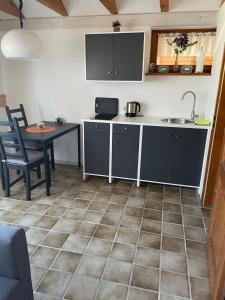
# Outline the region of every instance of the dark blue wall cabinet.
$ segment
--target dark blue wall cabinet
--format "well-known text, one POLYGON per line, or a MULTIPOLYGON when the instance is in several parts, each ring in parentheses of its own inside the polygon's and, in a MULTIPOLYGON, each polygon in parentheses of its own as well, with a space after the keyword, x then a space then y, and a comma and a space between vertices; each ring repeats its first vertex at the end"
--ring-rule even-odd
POLYGON ((202 168, 205 147, 207 132, 207 130, 203 129, 167 128, 163 127, 152 127, 144 126, 143 133, 142 155, 141 170, 141 180, 162 182, 174 184, 194 186, 199 186, 202 168))
POLYGON ((84 122, 84 131, 85 163, 85 173, 100 175, 104 175, 109 176, 109 146, 110 126, 109 124, 90 122, 84 122))
POLYGON ((86 48, 86 80, 107 80, 130 81, 142 81, 143 75, 143 63, 144 41, 144 32, 132 32, 130 33, 92 34, 88 34, 85 36, 86 48))
POLYGON ((119 177, 137 179, 138 161, 139 140, 140 126, 132 125, 118 124, 114 124, 113 127, 112 151, 112 176, 119 177))

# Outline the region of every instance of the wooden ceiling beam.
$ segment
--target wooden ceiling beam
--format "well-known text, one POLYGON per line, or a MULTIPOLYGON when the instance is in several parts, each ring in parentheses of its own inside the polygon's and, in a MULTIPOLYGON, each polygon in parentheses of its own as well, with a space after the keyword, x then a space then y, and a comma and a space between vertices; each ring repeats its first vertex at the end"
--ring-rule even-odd
POLYGON ((62 1, 63 0, 36 0, 40 3, 44 5, 50 9, 54 11, 63 16, 68 16, 68 13, 62 1))
POLYGON ((99 0, 107 9, 111 14, 118 14, 118 12, 116 2, 115 0, 99 0))
POLYGON ((18 7, 16 6, 12 0, 0 0, 0 11, 1 11, 8 14, 13 16, 18 17, 20 16, 20 12, 18 7))
POLYGON ((161 12, 169 12, 169 0, 160 0, 160 2, 161 12))

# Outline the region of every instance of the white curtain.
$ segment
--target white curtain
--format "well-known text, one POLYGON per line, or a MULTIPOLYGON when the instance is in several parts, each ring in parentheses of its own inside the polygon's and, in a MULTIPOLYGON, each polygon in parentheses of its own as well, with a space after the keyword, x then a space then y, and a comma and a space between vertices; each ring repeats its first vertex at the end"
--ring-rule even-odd
MULTIPOLYGON (((181 54, 178 55, 182 56, 197 56, 199 50, 203 49, 205 51, 205 55, 208 56, 213 56, 214 47, 215 43, 215 39, 216 33, 214 32, 206 32, 202 33, 195 32, 191 33, 188 33, 189 43, 191 43, 197 40, 198 42, 197 44, 191 47, 188 47, 186 51, 185 51, 181 54)), ((174 49, 174 48, 167 44, 167 40, 171 41, 179 34, 175 33, 170 33, 168 34, 159 34, 158 37, 158 51, 157 56, 175 56, 174 49)))

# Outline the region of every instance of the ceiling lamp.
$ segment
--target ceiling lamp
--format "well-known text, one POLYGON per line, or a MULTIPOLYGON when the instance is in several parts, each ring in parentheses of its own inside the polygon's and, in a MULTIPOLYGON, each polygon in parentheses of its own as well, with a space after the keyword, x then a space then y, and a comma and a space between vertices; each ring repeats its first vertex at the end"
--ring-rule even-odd
POLYGON ((23 2, 22 0, 19 0, 20 20, 20 29, 11 30, 4 35, 1 41, 1 49, 4 56, 9 59, 14 59, 27 60, 36 59, 40 58, 43 48, 42 44, 38 36, 34 34, 34 33, 23 28, 23 18, 22 14, 23 2))

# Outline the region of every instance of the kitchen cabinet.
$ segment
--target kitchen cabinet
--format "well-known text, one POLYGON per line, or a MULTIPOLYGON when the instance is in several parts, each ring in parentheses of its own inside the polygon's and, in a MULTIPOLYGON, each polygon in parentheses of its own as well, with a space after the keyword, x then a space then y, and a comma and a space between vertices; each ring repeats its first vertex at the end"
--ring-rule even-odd
POLYGON ((92 174, 109 176, 109 136, 110 126, 109 124, 93 122, 84 122, 84 149, 85 163, 84 165, 85 169, 85 173, 92 174))
POLYGON ((113 71, 114 71, 113 60, 113 45, 114 41, 113 38, 113 34, 89 34, 85 36, 86 42, 86 80, 113 80, 114 76, 113 71))
POLYGON ((199 186, 200 182, 207 132, 207 129, 176 128, 143 126, 143 136, 140 180, 162 182, 180 185, 199 186))
POLYGON ((98 80, 131 81, 143 81, 143 62, 144 40, 144 32, 130 32, 128 33, 118 33, 96 34, 88 34, 85 36, 86 48, 86 80, 98 80))
POLYGON ((132 179, 137 179, 138 162, 139 142, 140 126, 135 125, 115 124, 113 126, 112 150, 112 177, 120 177, 132 179))

